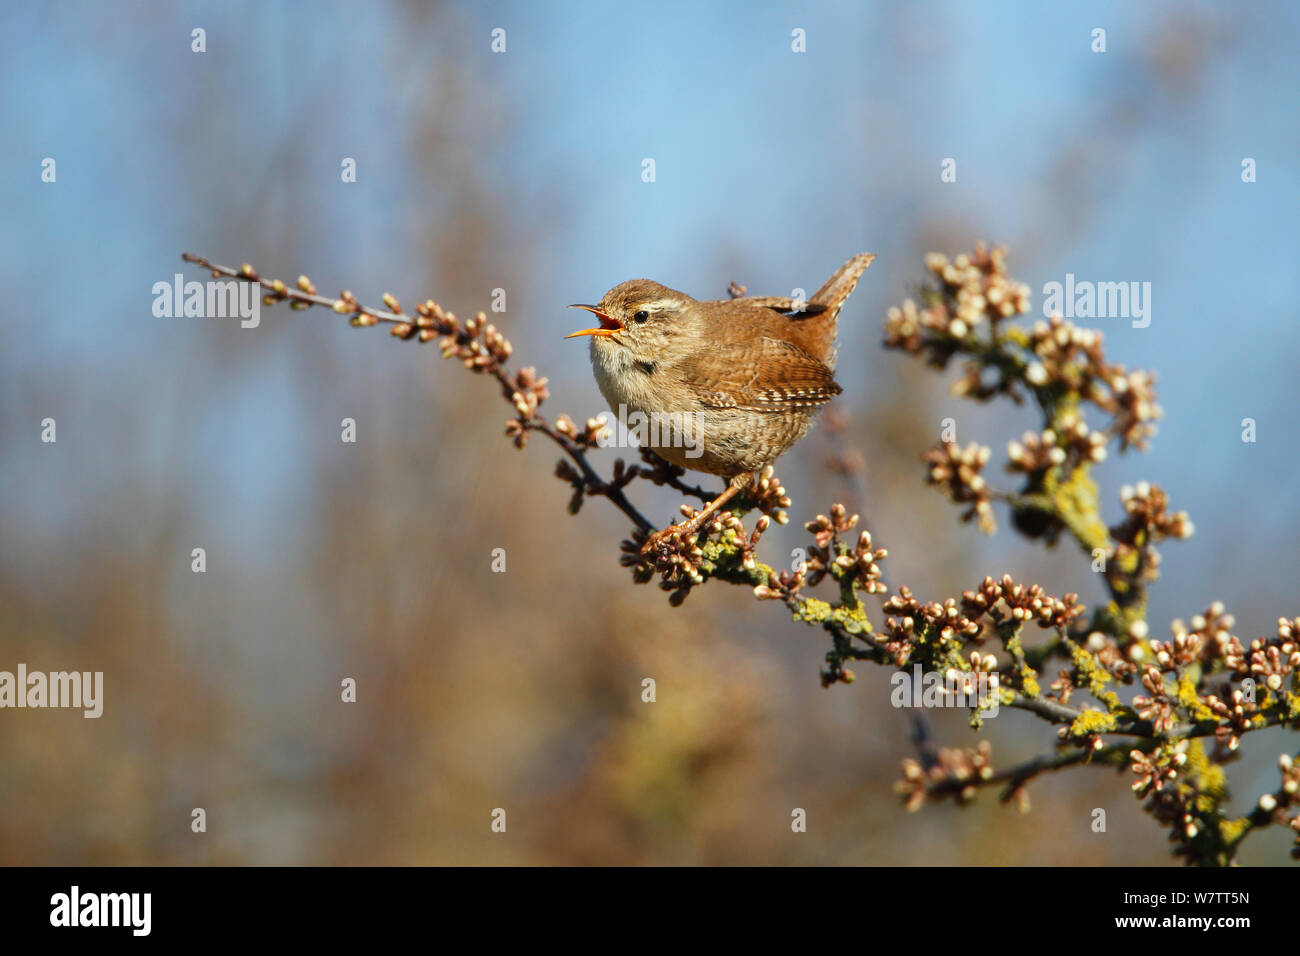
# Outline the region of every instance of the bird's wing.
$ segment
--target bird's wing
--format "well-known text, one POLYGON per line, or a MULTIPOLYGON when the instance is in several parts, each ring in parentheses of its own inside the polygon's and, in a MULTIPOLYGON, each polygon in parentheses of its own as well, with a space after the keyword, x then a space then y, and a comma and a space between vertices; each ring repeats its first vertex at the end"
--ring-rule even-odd
POLYGON ((778 412, 824 405, 842 391, 829 368, 794 343, 762 335, 756 339, 742 342, 720 343, 684 363, 681 369, 684 381, 690 384, 697 400, 706 407, 778 412))

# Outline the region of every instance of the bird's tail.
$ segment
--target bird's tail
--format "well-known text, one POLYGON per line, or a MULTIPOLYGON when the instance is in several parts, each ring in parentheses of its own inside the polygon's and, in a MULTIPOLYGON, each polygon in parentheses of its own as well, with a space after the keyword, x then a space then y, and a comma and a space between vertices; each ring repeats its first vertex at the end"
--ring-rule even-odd
POLYGON ((810 304, 823 306, 826 311, 837 313, 847 298, 854 290, 862 274, 875 258, 874 254, 860 253, 847 261, 817 290, 809 300, 810 304))
POLYGON ((807 314, 816 316, 814 323, 808 330, 806 348, 833 371, 836 365, 837 351, 836 343, 838 314, 845 302, 856 286, 862 274, 875 258, 874 254, 861 253, 848 260, 818 289, 808 301, 806 309, 807 314))
POLYGON ((793 342, 833 370, 836 357, 836 332, 838 313, 856 286, 862 274, 875 258, 874 254, 860 253, 846 262, 805 302, 786 297, 746 297, 735 301, 777 310, 786 315, 791 321, 790 337, 793 342))

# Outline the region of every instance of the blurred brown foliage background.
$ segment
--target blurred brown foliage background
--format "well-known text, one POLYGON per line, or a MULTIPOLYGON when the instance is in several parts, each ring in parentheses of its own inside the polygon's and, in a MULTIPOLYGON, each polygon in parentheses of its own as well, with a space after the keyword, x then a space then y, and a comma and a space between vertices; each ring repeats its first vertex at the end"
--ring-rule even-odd
MULTIPOLYGON (((779 191, 756 227, 747 217, 680 219, 690 188, 638 182, 640 157, 659 154, 661 178, 681 177, 683 142, 742 168, 767 131, 801 153, 791 114, 685 117, 730 101, 637 100, 591 116, 588 138, 547 135, 527 85, 539 83, 556 111, 583 109, 580 88, 668 83, 651 53, 637 30, 722 52, 684 85, 714 83, 767 37, 786 56, 791 15, 766 5, 733 16, 672 8, 633 15, 577 5, 208 8, 89 5, 8 10, 0 50, 27 93, 6 82, 2 112, 24 148, 4 287, 35 296, 35 308, 9 306, 0 336, 5 544, 0 572, 0 668, 103 670, 106 712, 96 721, 73 711, 0 711, 0 862, 76 864, 1085 864, 1170 863, 1160 832, 1141 815, 1124 776, 1090 768, 1037 781, 1028 816, 985 797, 967 811, 944 805, 905 815, 890 786, 911 746, 911 715, 889 706, 887 673, 862 667, 855 686, 819 687, 824 638, 738 588, 709 585, 675 610, 652 588, 632 586, 616 555, 627 522, 596 500, 572 519, 546 443, 518 452, 500 435, 506 414, 491 385, 421 349, 314 311, 263 310, 262 326, 150 317, 151 285, 178 272, 183 249, 287 279, 306 271, 325 292, 348 286, 364 301, 431 296, 463 316, 488 307, 492 288, 508 288, 509 311, 493 318, 553 386, 547 410, 585 418, 603 408, 562 307, 643 272, 703 297, 721 297, 733 278, 758 293, 813 286, 859 248, 881 255, 845 311, 843 440, 822 427, 777 467, 794 501, 791 527, 764 539, 772 554, 806 543, 799 522, 843 499, 890 552, 888 580, 939 599, 998 572, 1099 599, 1077 554, 1040 551, 1007 533, 983 542, 923 480, 919 458, 947 414, 960 414, 962 437, 999 446, 1029 424, 1027 413, 958 406, 941 377, 878 349, 882 313, 920 278, 924 250, 960 251, 981 235, 1010 244, 1014 272, 1035 286, 1066 271, 1073 235, 1083 235, 1154 141, 1195 148, 1205 92, 1268 44, 1271 11, 1233 22, 1202 9, 1170 21, 1113 8, 1108 22, 1127 26, 1104 81, 1076 78, 1069 121, 1010 190, 941 195, 923 113, 951 85, 965 35, 935 10, 801 11, 828 75, 743 79, 737 102, 758 104, 768 81, 805 91, 811 122, 837 114, 862 137, 830 135, 823 180, 773 166, 724 201, 748 209, 789 178, 814 199, 779 191), (845 442, 868 462, 864 482, 851 487, 824 464, 845 442), (43 192, 31 171, 46 153, 60 159, 59 193, 43 192), (652 200, 586 187, 584 178, 664 191, 652 200), (615 50, 629 62, 577 72, 572 60, 615 50), (493 61, 488 31, 505 22, 513 51, 493 61), (340 157, 359 157, 359 183, 338 183, 340 157), (190 52, 192 26, 206 24, 209 53, 190 52), (40 445, 37 422, 56 418, 58 443, 40 445), (684 117, 668 147, 654 140, 672 115, 684 117), (343 417, 358 421, 358 444, 338 441, 343 417), (342 678, 357 678, 358 703, 339 702, 342 678), (856 59, 829 39, 839 31, 866 51, 856 59), (207 548, 208 572, 190 572, 191 548, 207 548), (792 808, 808 810, 808 833, 791 833, 792 808), (1108 833, 1089 830, 1094 807, 1108 810, 1108 833), (207 833, 190 832, 192 808, 206 808, 207 833), (495 807, 508 811, 507 834, 489 831, 495 807), (656 679, 658 702, 640 702, 642 678, 656 679), (507 573, 490 571, 496 547, 507 550, 507 573)), ((1152 623, 1223 598, 1251 635, 1292 607, 1286 572, 1170 563, 1152 623)), ((1025 714, 1004 713, 987 728, 999 766, 1050 748, 1052 733, 1025 714)), ((1114 466, 1174 485, 1201 529, 1186 549, 1216 548, 1213 489, 1181 488, 1148 459, 1114 466)), ((1115 346, 1126 361, 1167 372, 1168 339, 1123 333, 1115 346)), ((1088 22, 1042 13, 1030 29, 1086 53, 1088 22)), ((931 715, 938 743, 974 744, 962 713, 931 715)), ((1293 526, 1293 500, 1283 499, 1284 528, 1259 540, 1259 569, 1293 526)), ((1243 861, 1281 861, 1285 847, 1260 839, 1243 861)), ((666 523, 678 500, 663 492, 641 503, 666 523)), ((1261 735, 1263 774, 1281 737, 1261 735)), ((1166 395, 1168 416, 1195 414, 1166 395)), ((1017 104, 988 107, 1013 123, 1017 104)))

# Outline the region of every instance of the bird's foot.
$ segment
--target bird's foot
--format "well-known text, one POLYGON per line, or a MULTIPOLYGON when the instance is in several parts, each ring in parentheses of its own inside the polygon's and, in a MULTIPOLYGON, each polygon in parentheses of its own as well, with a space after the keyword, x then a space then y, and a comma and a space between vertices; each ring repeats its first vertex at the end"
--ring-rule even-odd
POLYGON ((699 529, 700 524, 693 518, 681 524, 676 524, 649 534, 645 541, 641 546, 640 552, 642 556, 649 557, 677 550, 686 540, 687 536, 693 536, 699 529))
POLYGON ((748 479, 747 475, 745 481, 732 480, 726 489, 712 500, 701 510, 690 515, 687 521, 650 534, 641 549, 641 555, 646 556, 668 553, 680 547, 688 536, 694 536, 705 524, 711 520, 723 506, 742 490, 748 479))

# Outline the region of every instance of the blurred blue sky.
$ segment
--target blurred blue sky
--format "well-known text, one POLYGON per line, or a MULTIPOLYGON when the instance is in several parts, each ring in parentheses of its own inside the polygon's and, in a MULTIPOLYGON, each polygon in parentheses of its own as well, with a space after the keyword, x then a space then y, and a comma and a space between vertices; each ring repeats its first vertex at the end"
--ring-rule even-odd
MULTIPOLYGON (((427 18, 400 6, 337 4, 6 4, 3 17, 3 164, 4 406, 6 538, 16 545, 85 530, 100 491, 175 481, 214 505, 206 519, 225 534, 241 524, 273 554, 313 469, 286 349, 213 373, 212 349, 300 320, 271 310, 256 333, 152 318, 150 286, 180 270, 182 249, 289 277, 306 270, 326 289, 348 284, 363 298, 390 289, 407 299, 433 291, 426 238, 454 198, 411 161, 429 94, 460 103, 442 123, 447 162, 470 169, 511 236, 481 296, 449 305, 471 312, 497 284, 512 290, 507 330, 555 380, 561 409, 597 410, 582 350, 559 338, 573 324, 564 304, 592 299, 618 281, 643 274, 703 297, 721 296, 733 277, 761 293, 813 287, 854 251, 880 255, 845 316, 843 355, 862 354, 862 375, 840 363, 849 398, 870 401, 875 369, 904 359, 879 352, 882 313, 917 281, 927 237, 942 237, 956 253, 980 237, 1011 244, 1012 271, 1034 287, 1065 277, 1152 282, 1154 322, 1144 331, 1101 319, 1113 359, 1158 370, 1166 417, 1149 456, 1106 466, 1113 479, 1157 478, 1194 516, 1204 547, 1166 556, 1201 578, 1251 543, 1276 560, 1292 560, 1296 521, 1297 206, 1296 9, 1295 4, 761 3, 623 5, 557 3, 458 4, 427 18), (29 446, 44 415, 60 419, 60 451, 29 446), (1246 447, 1238 438, 1242 417, 1259 421, 1259 443, 1246 447), (340 157, 358 159, 359 183, 339 183, 340 157), (189 52, 191 27, 207 29, 207 54, 189 52), (58 160, 57 185, 39 182, 44 156, 58 160), (958 183, 939 182, 942 158, 957 158, 958 183), (1090 30, 1107 29, 1108 53, 1090 53, 1090 30), (1258 183, 1241 183, 1240 161, 1257 159, 1258 183), (507 30, 507 53, 489 52, 492 28, 507 30), (807 54, 790 52, 794 27, 807 31, 807 54), (656 159, 657 182, 640 181, 642 158, 656 159), (58 476, 48 472, 51 455, 67 455, 58 476), (176 430, 192 435, 176 460, 176 430)), ((425 361, 380 348, 358 360, 379 390, 387 363, 425 361)), ((1007 434, 964 434, 999 446, 1007 434)))
MULTIPOLYGON (((1100 319, 1112 360, 1157 371, 1165 418, 1149 453, 1109 459, 1098 472, 1112 520, 1119 485, 1145 478, 1159 482, 1198 525, 1195 538, 1164 547, 1163 581, 1152 592, 1152 633, 1222 597, 1249 638, 1269 631, 1278 614, 1294 615, 1298 521, 1296 360, 1300 357, 1300 133, 1296 3, 733 2, 728 4, 85 2, 1 6, 0 286, 6 295, 0 334, 0 594, 22 593, 72 641, 94 633, 92 591, 114 555, 129 554, 108 584, 157 603, 191 674, 247 721, 229 746, 274 785, 359 744, 309 707, 343 667, 405 668, 402 652, 367 657, 365 601, 402 622, 413 587, 442 592, 462 558, 435 542, 359 533, 376 551, 344 556, 379 572, 370 594, 347 586, 320 514, 365 495, 376 527, 430 507, 447 526, 564 507, 548 448, 510 459, 545 500, 498 499, 484 453, 433 455, 437 436, 455 429, 497 449, 504 412, 485 387, 422 350, 324 314, 264 309, 261 326, 151 316, 154 282, 204 276, 179 261, 183 250, 287 279, 306 271, 326 293, 347 286, 368 303, 390 290, 408 304, 430 294, 463 315, 486 307, 496 286, 510 293, 502 325, 522 358, 552 378, 550 410, 588 416, 603 408, 567 303, 593 300, 619 281, 645 275, 700 297, 721 297, 733 278, 766 295, 813 288, 856 251, 879 256, 842 314, 839 376, 855 430, 886 430, 880 415, 912 404, 935 421, 892 459, 869 462, 866 491, 895 566, 924 570, 954 556, 877 496, 890 478, 922 483, 919 455, 951 414, 960 439, 1001 447, 1034 423, 1030 414, 950 400, 945 389, 956 374, 900 377, 910 359, 880 349, 883 314, 921 279, 924 251, 962 252, 981 238, 1010 245, 1010 270, 1034 289, 1065 278, 1152 283, 1151 327, 1100 319), (338 421, 356 414, 387 460, 340 452, 338 421), (214 568, 200 587, 187 567, 193 541, 207 546, 214 568), (58 444, 38 442, 43 418, 58 420, 58 444), (341 158, 357 159, 358 183, 340 182, 341 158), (1257 160, 1258 182, 1241 182, 1242 157, 1257 160), (57 160, 57 184, 40 182, 43 158, 57 160), (206 29, 207 53, 190 52, 192 28, 206 29), (1258 421, 1258 443, 1239 440, 1245 417, 1258 421), (1107 53, 1090 52, 1093 28, 1107 30, 1107 53), (944 158, 957 160, 957 183, 939 181, 944 158), (507 52, 491 53, 491 30, 506 30, 507 52), (794 28, 806 31, 807 53, 790 51, 794 28), (656 160, 656 182, 641 182, 645 157, 656 160), (456 500, 427 501, 427 483, 456 500)), ((1057 566, 1007 528, 990 541, 946 518, 945 531, 980 558, 974 572, 1057 566)), ((567 553, 601 533, 609 567, 621 524, 583 512, 584 525, 543 553, 567 553)), ((806 490, 818 453, 809 441, 780 466, 792 490, 806 490)), ((458 747, 530 745, 513 726, 460 734, 458 747)), ((835 731, 856 734, 867 692, 813 705, 846 717, 835 731)), ((1239 795, 1273 786, 1272 740, 1260 752, 1239 795)), ((823 646, 783 640, 809 687, 823 646)), ((251 788, 240 793, 272 815, 289 805, 251 788)), ((428 661, 456 666, 457 645, 448 639, 428 661)), ((868 746, 906 742, 901 719, 868 746)), ((293 841, 273 815, 264 836, 293 841)), ((734 608, 711 589, 705 608, 734 608)), ((134 611, 115 630, 133 640, 134 611)), ((494 609, 510 622, 509 588, 494 609)), ((662 603, 645 588, 627 600, 662 603)), ((130 748, 149 746, 131 724, 130 748)), ((585 587, 586 566, 564 580, 585 587)))

